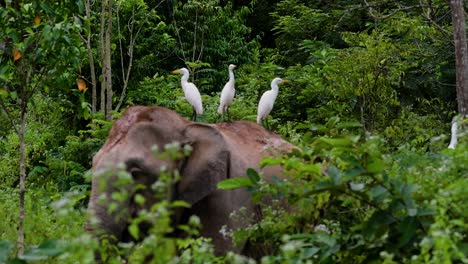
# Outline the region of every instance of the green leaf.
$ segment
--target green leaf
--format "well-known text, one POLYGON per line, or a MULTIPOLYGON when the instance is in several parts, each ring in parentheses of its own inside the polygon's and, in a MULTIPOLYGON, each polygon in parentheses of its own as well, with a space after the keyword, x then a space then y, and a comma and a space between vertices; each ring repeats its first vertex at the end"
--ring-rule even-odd
POLYGON ((328 181, 323 181, 318 183, 314 185, 314 192, 322 192, 324 191, 333 189, 335 187, 331 182, 327 180, 328 181))
POLYGON ((175 207, 179 207, 190 208, 190 204, 184 201, 180 200, 175 200, 177 201, 172 202, 172 206, 175 207))
POLYGON ((61 254, 66 251, 67 246, 65 241, 57 239, 53 239, 55 240, 50 240, 45 242, 39 246, 41 253, 47 256, 57 256, 61 254))
POLYGON ((373 173, 378 173, 383 171, 385 166, 384 162, 379 158, 373 158, 369 163, 367 167, 368 172, 373 173))
POLYGON ((417 212, 417 215, 420 216, 426 216, 433 215, 437 213, 433 208, 429 208, 428 207, 424 208, 419 208, 417 212))
POLYGON ((8 260, 9 254, 10 254, 12 249, 13 249, 13 245, 8 241, 0 241, 0 263, 4 263, 8 260))
POLYGON ((249 178, 245 177, 239 177, 237 178, 229 179, 222 181, 217 184, 217 188, 219 189, 228 190, 254 186, 254 183, 249 178))
POLYGON ((398 248, 400 248, 406 245, 413 237, 416 232, 417 228, 418 220, 414 217, 405 217, 405 219, 400 223, 399 228, 400 234, 398 244, 398 248))
POLYGON ((0 99, 6 99, 8 96, 8 92, 6 90, 2 89, 0 89, 0 99))
POLYGON ((327 131, 327 128, 326 127, 322 125, 321 125, 314 124, 310 125, 309 129, 312 131, 317 131, 322 132, 327 131))
POLYGON ((133 236, 132 237, 138 240, 139 238, 139 229, 138 224, 132 223, 128 228, 129 233, 133 236))
POLYGON ((322 165, 318 163, 314 163, 316 164, 305 164, 301 167, 301 171, 305 173, 309 173, 317 175, 321 175, 322 171, 322 165))
POLYGON ((84 9, 84 5, 83 1, 77 1, 76 3, 78 7, 78 13, 82 14, 84 9))
POLYGON ((43 260, 60 255, 65 252, 67 248, 65 242, 62 240, 50 240, 45 242, 38 247, 27 250, 24 255, 20 257, 23 260, 33 260, 31 261, 39 260, 43 260))
POLYGON ((10 71, 10 65, 6 64, 4 66, 3 64, 0 68, 0 75, 3 75, 9 71, 10 71))
POLYGON ((371 189, 368 194, 369 194, 371 200, 377 203, 378 203, 387 198, 389 194, 387 190, 383 186, 379 185, 371 189))
POLYGON ((142 205, 144 204, 146 199, 145 198, 144 196, 140 194, 136 194, 134 198, 134 201, 137 203, 135 204, 142 205))
POLYGON ((363 168, 359 167, 358 168, 354 168, 346 171, 343 173, 343 176, 344 180, 351 180, 365 172, 365 170, 363 168))
POLYGON ((313 257, 316 253, 320 251, 320 248, 318 247, 312 247, 304 249, 303 258, 305 259, 309 259, 313 257))
POLYGON ((351 146, 352 144, 352 140, 348 138, 330 138, 322 137, 318 139, 325 143, 334 147, 344 147, 351 146))
POLYGON ((336 185, 340 185, 342 182, 341 172, 334 166, 330 166, 327 171, 328 176, 330 177, 333 184, 336 185))
POLYGON ((342 122, 336 125, 336 128, 349 128, 362 127, 362 124, 360 122, 356 121, 349 121, 347 122, 342 122))
POLYGON ((369 240, 373 240, 377 238, 380 234, 384 233, 387 228, 388 230, 388 225, 394 222, 395 222, 395 220, 389 213, 380 211, 379 211, 374 212, 374 213, 366 224, 363 231, 363 235, 369 240))
POLYGON ((296 233, 298 234, 293 234, 288 237, 292 240, 302 240, 306 239, 310 240, 314 240, 315 236, 315 234, 307 233, 296 233))
POLYGON ((111 202, 108 208, 108 212, 111 213, 115 212, 116 211, 118 207, 117 203, 113 202, 112 204, 111 202))
POLYGON ((16 100, 18 97, 18 95, 16 91, 13 91, 9 93, 11 98, 11 99, 16 100))
POLYGON ((329 235, 322 232, 320 233, 318 233, 314 234, 315 240, 316 241, 320 243, 322 243, 330 247, 336 244, 336 239, 333 237, 329 235))
POLYGON ((333 116, 329 118, 326 124, 327 127, 332 128, 330 127, 335 127, 338 122, 340 121, 340 117, 336 116, 333 116))
POLYGON ((283 159, 282 158, 266 157, 267 158, 263 158, 260 162, 260 167, 262 168, 266 166, 277 165, 281 164, 283 161, 283 159))
POLYGON ((251 183, 258 183, 260 181, 260 177, 257 171, 252 168, 248 168, 246 173, 247 173, 248 178, 253 182, 251 183))

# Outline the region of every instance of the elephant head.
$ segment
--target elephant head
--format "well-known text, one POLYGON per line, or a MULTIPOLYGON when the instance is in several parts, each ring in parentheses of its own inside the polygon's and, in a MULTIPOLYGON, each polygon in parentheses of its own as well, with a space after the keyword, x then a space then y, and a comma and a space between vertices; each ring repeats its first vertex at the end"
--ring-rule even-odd
MULTIPOLYGON (((217 183, 228 178, 244 176, 247 168, 252 167, 258 169, 258 163, 261 158, 272 154, 271 148, 286 150, 290 149, 291 145, 272 133, 251 122, 242 121, 217 124, 206 124, 189 122, 170 110, 159 107, 151 107, 135 106, 128 109, 114 124, 105 143, 93 159, 93 169, 92 190, 89 205, 89 211, 96 223, 87 225, 88 230, 99 235, 109 235, 120 241, 131 239, 126 230, 130 219, 143 207, 149 208, 156 201, 150 186, 158 179, 161 169, 170 170, 179 170, 180 180, 173 186, 170 199, 186 201, 192 206, 185 211, 175 213, 174 224, 180 224, 188 215, 195 214, 199 216, 202 224, 201 235, 212 238, 217 253, 222 253, 227 250, 233 250, 231 241, 219 233, 223 225, 233 228, 240 224, 230 219, 230 213, 242 207, 253 212, 253 206, 250 201, 248 193, 244 190, 217 190, 217 183), (111 212, 108 207, 112 199, 112 191, 129 188, 133 186, 117 186, 111 183, 116 181, 116 174, 119 169, 119 163, 132 176, 133 182, 146 188, 139 188, 138 192, 145 197, 146 201, 143 205, 136 205, 130 197, 118 201, 118 207, 111 212), (191 146, 192 150, 189 156, 176 160, 159 159, 152 154, 152 147, 156 146, 161 150, 166 145, 175 142, 191 146)), ((269 168, 266 173, 280 173, 274 168, 269 168)))

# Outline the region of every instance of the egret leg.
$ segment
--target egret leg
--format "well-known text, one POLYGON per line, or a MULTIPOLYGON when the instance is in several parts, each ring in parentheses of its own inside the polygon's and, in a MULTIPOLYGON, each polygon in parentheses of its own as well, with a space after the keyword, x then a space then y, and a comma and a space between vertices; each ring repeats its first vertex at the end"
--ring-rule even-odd
POLYGON ((268 118, 266 116, 264 120, 265 126, 267 129, 268 130, 270 130, 270 127, 268 121, 267 122, 268 118))
POLYGON ((229 107, 226 107, 226 111, 224 112, 226 112, 227 120, 230 121, 231 120, 229 112, 229 107))
POLYGON ((197 121, 197 115, 195 110, 193 107, 192 119, 191 117, 192 121, 197 121))
POLYGON ((219 123, 220 122, 224 122, 225 120, 225 116, 224 107, 223 110, 218 118, 219 123))

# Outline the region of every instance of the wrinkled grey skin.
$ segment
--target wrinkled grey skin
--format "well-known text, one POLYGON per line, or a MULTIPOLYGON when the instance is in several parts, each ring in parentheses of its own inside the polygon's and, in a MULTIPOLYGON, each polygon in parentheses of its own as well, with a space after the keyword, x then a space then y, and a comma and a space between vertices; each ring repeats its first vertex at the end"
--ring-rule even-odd
MULTIPOLYGON (((241 121, 214 124, 194 123, 182 118, 173 111, 160 107, 133 106, 129 108, 114 124, 105 143, 93 159, 93 169, 92 190, 88 209, 92 217, 97 220, 97 224, 87 224, 87 230, 97 235, 107 234, 122 242, 130 239, 127 232, 129 218, 135 215, 140 208, 129 199, 120 204, 118 209, 119 217, 108 213, 109 202, 99 202, 99 197, 104 193, 109 196, 115 190, 110 183, 116 178, 110 177, 105 187, 100 186, 99 172, 105 170, 114 170, 119 163, 127 165, 127 170, 137 182, 149 187, 157 179, 161 166, 171 169, 178 169, 182 179, 175 185, 171 200, 185 200, 192 207, 183 212, 176 212, 174 219, 174 226, 180 224, 193 214, 199 216, 202 226, 201 235, 212 238, 216 254, 222 254, 228 250, 241 252, 243 248, 234 248, 231 240, 220 233, 221 227, 225 225, 230 229, 237 229, 250 223, 241 223, 230 218, 230 213, 244 206, 248 215, 252 215, 251 223, 256 217, 249 195, 244 189, 230 190, 218 190, 216 186, 218 182, 231 178, 245 176, 246 169, 251 168, 259 170, 258 163, 263 157, 276 155, 290 150, 292 146, 277 135, 264 129, 253 122, 241 121), (157 160, 151 152, 151 146, 156 145, 160 149, 164 149, 165 144, 176 142, 192 145, 191 155, 184 160, 172 162, 157 160)), ((269 167, 262 169, 263 176, 281 175, 280 167, 269 167)), ((140 191, 148 201, 145 206, 149 208, 155 202, 150 188, 140 191)))

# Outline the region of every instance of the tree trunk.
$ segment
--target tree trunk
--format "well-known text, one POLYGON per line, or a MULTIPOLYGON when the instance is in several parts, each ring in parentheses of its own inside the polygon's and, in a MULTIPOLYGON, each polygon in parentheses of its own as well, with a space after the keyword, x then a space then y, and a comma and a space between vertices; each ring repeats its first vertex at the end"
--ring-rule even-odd
MULTIPOLYGON (((95 69, 94 61, 94 57, 92 53, 91 42, 91 30, 90 28, 87 34, 87 39, 86 43, 89 62, 91 74, 92 94, 92 113, 96 113, 97 101, 97 85, 95 69)), ((86 10, 86 16, 88 20, 89 22, 91 18, 91 13, 90 0, 86 0, 85 6, 86 10)))
POLYGON ((456 84, 457 98, 458 110, 461 115, 465 117, 468 113, 467 111, 468 109, 468 54, 466 32, 465 26, 466 22, 464 13, 463 0, 451 0, 450 2, 452 14, 452 18, 454 39, 455 50, 456 64, 456 84))
POLYGON ((19 213, 18 232, 17 245, 18 253, 17 251, 18 256, 22 256, 24 253, 24 241, 25 235, 24 230, 25 208, 25 194, 26 190, 25 186, 26 176, 26 166, 25 161, 26 157, 25 138, 26 127, 27 109, 27 102, 25 94, 24 86, 22 90, 21 103, 21 123, 19 132, 20 150, 20 172, 19 195, 19 213))
POLYGON ((105 72, 106 86, 106 120, 112 120, 112 97, 113 93, 112 86, 112 80, 111 57, 111 44, 112 22, 112 16, 113 0, 108 0, 108 14, 107 21, 108 19, 107 26, 105 36, 105 62, 104 67, 106 68, 105 72))
POLYGON ((105 100, 106 86, 107 88, 106 81, 106 77, 105 79, 106 74, 105 59, 105 50, 106 52, 105 46, 104 35, 105 37, 106 19, 105 15, 106 13, 106 5, 107 1, 106 0, 102 0, 101 4, 101 8, 100 33, 100 51, 102 67, 101 76, 101 82, 100 103, 100 111, 105 114, 105 106, 106 108, 105 100))

